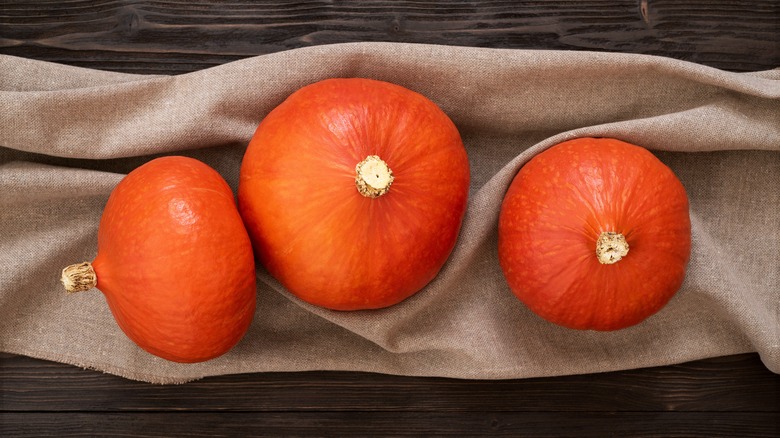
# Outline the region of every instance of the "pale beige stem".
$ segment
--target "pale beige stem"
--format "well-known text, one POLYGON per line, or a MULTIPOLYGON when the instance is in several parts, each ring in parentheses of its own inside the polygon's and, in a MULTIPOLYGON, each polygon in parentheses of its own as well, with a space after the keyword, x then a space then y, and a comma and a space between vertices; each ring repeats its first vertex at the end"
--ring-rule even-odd
POLYGON ((97 286, 97 276, 90 262, 84 262, 77 264, 71 265, 63 269, 62 274, 61 281, 68 293, 72 293, 90 290, 97 286))
POLYGON ((603 264, 614 264, 626 256, 629 250, 629 246, 623 234, 615 232, 602 232, 597 241, 596 246, 596 254, 600 263, 603 264))
POLYGON ((355 181, 358 192, 362 195, 371 198, 377 198, 387 193, 394 179, 393 172, 388 166, 386 162, 376 155, 370 155, 356 165, 356 174, 355 181))

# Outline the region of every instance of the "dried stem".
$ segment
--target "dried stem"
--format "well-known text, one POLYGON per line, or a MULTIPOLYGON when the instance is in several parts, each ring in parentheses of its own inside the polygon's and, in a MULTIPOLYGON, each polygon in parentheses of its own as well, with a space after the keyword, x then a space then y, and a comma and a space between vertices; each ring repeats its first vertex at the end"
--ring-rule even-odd
POLYGON ((71 265, 63 269, 61 280, 67 292, 72 293, 90 290, 97 286, 97 276, 90 262, 84 262, 77 264, 71 265))

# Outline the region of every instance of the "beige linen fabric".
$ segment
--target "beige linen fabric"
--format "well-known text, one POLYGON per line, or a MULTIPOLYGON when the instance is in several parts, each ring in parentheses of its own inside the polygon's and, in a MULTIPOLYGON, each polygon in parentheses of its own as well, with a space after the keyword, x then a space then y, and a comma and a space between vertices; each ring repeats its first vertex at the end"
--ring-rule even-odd
POLYGON ((210 375, 263 371, 354 370, 410 375, 492 379, 588 373, 669 364, 709 357, 757 351, 768 368, 780 373, 780 267, 780 69, 743 75, 660 57, 584 52, 504 50, 382 43, 359 43, 299 49, 247 59, 176 77, 131 75, 96 71, 6 56, 0 57, 0 350, 64 362, 149 382, 178 383, 210 375), (252 327, 239 345, 226 355, 206 363, 183 365, 153 357, 135 346, 116 326, 100 291, 67 296, 58 281, 61 267, 95 257, 98 219, 112 189, 128 171, 157 156, 174 153, 198 158, 217 169, 236 190, 243 149, 263 116, 299 87, 328 77, 367 77, 394 82, 426 95, 450 115, 462 133, 472 166, 470 201, 457 246, 438 277, 417 295, 390 309, 345 313, 319 309, 295 299, 258 266, 258 306, 252 327), (608 333, 564 329, 536 317, 508 291, 497 261, 497 218, 502 198, 515 173, 533 155, 558 142, 578 136, 611 136, 647 147, 676 172, 689 192, 693 233, 692 256, 683 288, 662 311, 635 327, 608 333))

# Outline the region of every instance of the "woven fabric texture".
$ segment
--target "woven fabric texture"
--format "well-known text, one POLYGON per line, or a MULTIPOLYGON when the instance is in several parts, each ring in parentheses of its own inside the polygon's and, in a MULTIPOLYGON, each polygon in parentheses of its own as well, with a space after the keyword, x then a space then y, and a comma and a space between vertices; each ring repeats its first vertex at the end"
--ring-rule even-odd
POLYGON ((0 350, 77 365, 154 383, 179 383, 212 375, 266 371, 349 370, 423 376, 494 379, 589 373, 678 363, 702 358, 757 351, 768 368, 780 373, 780 70, 736 74, 663 57, 585 52, 507 50, 384 43, 356 43, 306 48, 251 58, 179 76, 147 76, 104 72, 0 55, 0 350), (155 157, 174 154, 194 157, 217 169, 235 190, 245 147, 262 117, 299 87, 330 77, 367 77, 399 84, 429 97, 451 117, 462 134, 470 159, 472 178, 468 208, 456 247, 439 275, 417 295, 391 308, 375 311, 337 312, 314 307, 294 298, 258 265, 258 304, 253 324, 244 339, 225 356, 200 364, 177 364, 154 357, 134 345, 118 328, 99 290, 67 296, 58 280, 63 266, 95 258, 97 226, 109 193, 126 173, 155 157), (497 219, 504 192, 521 166, 539 152, 559 142, 581 136, 612 137, 647 147, 676 173, 689 193, 693 238, 691 259, 683 287, 664 309, 637 326, 613 332, 576 331, 556 326, 536 316, 511 294, 499 268, 497 253, 497 219))

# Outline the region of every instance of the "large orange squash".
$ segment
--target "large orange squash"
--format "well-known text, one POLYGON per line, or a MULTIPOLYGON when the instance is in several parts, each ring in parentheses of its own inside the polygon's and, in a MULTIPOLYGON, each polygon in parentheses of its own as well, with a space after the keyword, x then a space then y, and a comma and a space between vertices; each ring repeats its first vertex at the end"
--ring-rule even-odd
POLYGON ((93 262, 69 266, 63 272, 63 282, 70 293, 96 287, 103 292, 116 321, 129 338, 152 354, 177 362, 199 362, 217 357, 231 349, 244 335, 253 319, 256 296, 256 277, 251 243, 239 215, 231 189, 217 172, 199 161, 183 157, 166 157, 153 160, 129 173, 111 193, 100 222, 98 234, 98 253, 93 262))
POLYGON ((242 164, 239 188, 239 206, 260 261, 287 289, 305 301, 331 309, 343 310, 374 309, 393 305, 417 292, 435 277, 454 247, 466 207, 469 181, 469 163, 459 133, 450 119, 432 102, 421 95, 394 84, 366 79, 330 79, 301 88, 265 117, 252 138, 242 164))
POLYGON ((613 139, 580 138, 556 145, 533 158, 518 172, 505 197, 499 219, 499 257, 501 266, 511 289, 531 310, 549 321, 574 329, 615 330, 637 324, 662 308, 681 287, 691 248, 689 205, 684 187, 669 168, 644 148, 613 139))

